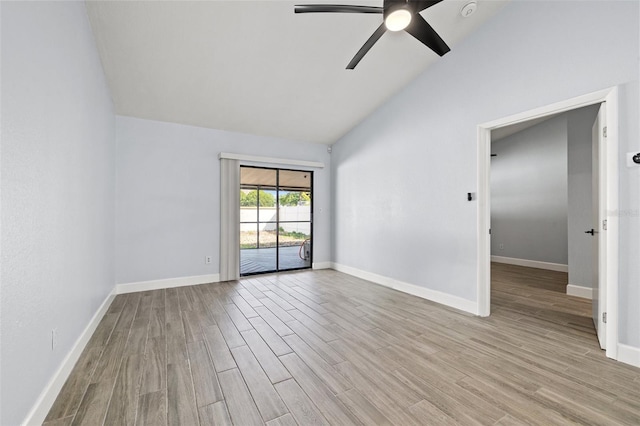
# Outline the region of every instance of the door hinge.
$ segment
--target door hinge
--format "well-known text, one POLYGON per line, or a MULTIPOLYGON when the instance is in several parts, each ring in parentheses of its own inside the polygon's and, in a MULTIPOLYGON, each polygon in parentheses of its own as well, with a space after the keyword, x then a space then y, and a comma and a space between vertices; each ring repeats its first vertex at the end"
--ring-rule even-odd
POLYGON ((491 228, 489 228, 489 233, 491 236, 491 228))
POLYGON ((607 126, 603 127, 603 137, 605 137, 606 139, 607 135, 607 127, 605 127, 607 126))
POLYGON ((603 312, 602 317, 602 322, 606 324, 607 322, 607 312, 603 312))
POLYGON ((602 225, 603 230, 607 230, 607 220, 603 220, 602 225))

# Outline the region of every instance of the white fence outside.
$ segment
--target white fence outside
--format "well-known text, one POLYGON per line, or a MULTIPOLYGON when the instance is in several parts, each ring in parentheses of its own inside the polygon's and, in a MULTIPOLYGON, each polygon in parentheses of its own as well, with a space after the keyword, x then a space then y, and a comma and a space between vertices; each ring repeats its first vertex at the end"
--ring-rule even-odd
MULTIPOLYGON (((280 226, 287 232, 300 232, 309 235, 311 231, 309 222, 311 213, 310 206, 303 206, 280 206, 280 226), (290 221, 296 223, 281 223, 290 221)), ((255 222, 258 222, 258 209, 254 207, 241 207, 240 212, 240 228, 241 232, 250 232, 258 230, 255 222), (254 222, 252 223, 241 223, 243 222, 254 222)), ((264 223, 262 222, 276 221, 276 207, 260 207, 260 223, 258 225, 260 231, 272 231, 276 230, 276 223, 264 223)))

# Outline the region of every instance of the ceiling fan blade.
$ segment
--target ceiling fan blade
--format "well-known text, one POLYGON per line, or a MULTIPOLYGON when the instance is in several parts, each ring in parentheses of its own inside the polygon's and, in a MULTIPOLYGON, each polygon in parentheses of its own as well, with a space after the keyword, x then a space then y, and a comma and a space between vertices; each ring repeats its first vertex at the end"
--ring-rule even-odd
POLYGON ((383 14, 383 7, 366 6, 346 5, 312 4, 306 5, 294 5, 294 13, 370 13, 383 14))
POLYGON ((415 13, 409 25, 405 30, 406 31, 418 40, 424 44, 440 56, 442 56, 451 50, 450 48, 431 26, 426 21, 419 13, 415 13))
POLYGON ((428 8, 443 1, 444 0, 413 0, 415 1, 410 0, 409 3, 413 5, 414 9, 418 12, 419 12, 428 8))
POLYGON ((349 69, 354 69, 355 67, 365 55, 377 41, 386 31, 386 27, 384 23, 382 23, 360 49, 349 63, 346 68, 349 69))

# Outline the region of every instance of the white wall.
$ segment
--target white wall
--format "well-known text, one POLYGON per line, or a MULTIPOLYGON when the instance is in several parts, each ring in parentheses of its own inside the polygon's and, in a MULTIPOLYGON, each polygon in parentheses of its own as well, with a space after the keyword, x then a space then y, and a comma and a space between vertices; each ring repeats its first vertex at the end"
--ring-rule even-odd
POLYGON ((592 236, 584 233, 593 227, 592 218, 592 140, 591 130, 599 109, 600 105, 596 105, 567 112, 568 162, 568 256, 569 261, 568 280, 571 285, 583 287, 593 287, 592 269, 593 265, 592 236))
POLYGON ((497 155, 491 159, 491 255, 566 265, 568 261, 567 230, 568 211, 567 162, 567 116, 561 115, 507 137, 491 143, 491 153, 497 155))
MULTIPOLYGON (((508 5, 467 40, 459 45, 334 145, 332 156, 333 234, 333 260, 338 263, 464 298, 471 301, 477 300, 477 203, 466 201, 466 192, 477 192, 477 125, 514 114, 620 84, 620 160, 629 151, 640 150, 638 122, 639 2, 582 1, 577 8, 574 2, 515 1, 508 5), (421 229, 408 231, 406 219, 418 215, 422 221, 421 229)), ((640 172, 622 167, 620 171, 620 309, 620 342, 640 348, 640 261, 640 172)))
POLYGON ((330 260, 330 171, 330 158, 325 145, 298 142, 133 118, 117 116, 117 155, 116 224, 116 282, 120 284, 161 279, 215 274, 219 273, 220 193, 220 171, 218 155, 221 151, 278 158, 316 161, 325 163, 325 169, 314 169, 314 262, 326 262, 330 260), (205 265, 204 258, 208 255, 214 256, 212 264, 205 265))
POLYGON ((2 51, 1 208, 1 327, 2 331, 0 425, 16 425, 22 421, 114 285, 114 192, 115 118, 110 97, 83 2, 1 2, 2 51), (58 333, 58 346, 52 351, 51 332, 54 327, 58 333))

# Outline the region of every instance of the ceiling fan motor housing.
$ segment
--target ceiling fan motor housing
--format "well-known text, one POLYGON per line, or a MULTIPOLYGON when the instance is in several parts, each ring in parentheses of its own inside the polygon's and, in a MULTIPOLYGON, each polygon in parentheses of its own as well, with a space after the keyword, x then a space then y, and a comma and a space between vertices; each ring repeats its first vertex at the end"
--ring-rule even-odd
POLYGON ((398 10, 403 9, 407 10, 411 13, 413 13, 413 9, 411 8, 409 3, 405 0, 397 0, 395 1, 388 1, 384 2, 384 7, 383 18, 386 22, 386 20, 390 14, 398 10))

